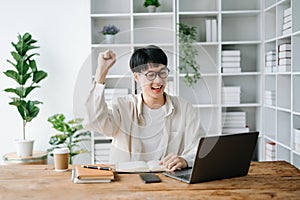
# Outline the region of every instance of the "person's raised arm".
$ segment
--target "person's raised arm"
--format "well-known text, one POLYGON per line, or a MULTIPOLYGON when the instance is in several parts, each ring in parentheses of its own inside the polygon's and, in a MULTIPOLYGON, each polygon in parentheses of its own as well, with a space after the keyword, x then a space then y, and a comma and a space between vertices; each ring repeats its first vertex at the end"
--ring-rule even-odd
POLYGON ((103 84, 105 83, 105 79, 107 75, 109 70, 113 65, 116 61, 116 55, 112 51, 108 50, 104 52, 101 52, 98 57, 98 67, 96 71, 95 77, 95 81, 98 83, 103 84))

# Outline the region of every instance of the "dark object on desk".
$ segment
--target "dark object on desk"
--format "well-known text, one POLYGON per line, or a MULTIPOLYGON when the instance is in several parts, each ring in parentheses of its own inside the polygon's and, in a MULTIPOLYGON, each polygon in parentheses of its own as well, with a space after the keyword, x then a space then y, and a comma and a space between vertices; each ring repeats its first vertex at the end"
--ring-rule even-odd
POLYGON ((105 170, 111 171, 112 169, 109 167, 103 167, 92 165, 81 165, 81 167, 90 169, 105 170))
POLYGON ((179 171, 172 172, 168 172, 162 173, 165 175, 187 183, 196 183, 214 180, 236 177, 243 176, 247 175, 249 168, 252 156, 256 145, 259 133, 257 132, 248 132, 250 133, 229 134, 216 136, 212 136, 204 137, 200 139, 198 148, 193 167, 192 169, 186 169, 179 171))
POLYGON ((150 173, 144 173, 140 174, 141 179, 145 182, 143 183, 156 183, 161 182, 161 180, 156 174, 150 173))

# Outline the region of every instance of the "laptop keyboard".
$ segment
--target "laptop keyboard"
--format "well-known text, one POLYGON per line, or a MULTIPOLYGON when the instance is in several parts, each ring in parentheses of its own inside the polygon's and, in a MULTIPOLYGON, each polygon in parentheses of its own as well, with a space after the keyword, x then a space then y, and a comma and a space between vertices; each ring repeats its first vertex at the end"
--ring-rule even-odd
POLYGON ((190 179, 191 174, 186 174, 184 175, 178 175, 177 177, 181 179, 188 180, 190 179))

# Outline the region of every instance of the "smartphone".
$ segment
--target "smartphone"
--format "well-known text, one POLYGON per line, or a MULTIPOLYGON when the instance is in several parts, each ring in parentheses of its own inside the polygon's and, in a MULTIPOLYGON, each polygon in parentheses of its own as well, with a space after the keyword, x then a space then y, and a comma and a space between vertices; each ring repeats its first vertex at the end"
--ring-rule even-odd
POLYGON ((156 183, 161 182, 161 180, 156 174, 150 173, 144 173, 140 174, 141 179, 145 182, 143 183, 156 183))

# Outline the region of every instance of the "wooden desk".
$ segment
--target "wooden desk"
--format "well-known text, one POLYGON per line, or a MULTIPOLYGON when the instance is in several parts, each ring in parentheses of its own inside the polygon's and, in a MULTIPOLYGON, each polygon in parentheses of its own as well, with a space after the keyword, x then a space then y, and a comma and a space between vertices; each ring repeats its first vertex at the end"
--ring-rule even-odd
POLYGON ((30 165, 22 166, 18 165, 8 166, 0 166, 0 199, 87 199, 91 200, 96 199, 234 199, 300 199, 300 171, 286 162, 276 161, 278 162, 253 162, 248 175, 243 177, 208 182, 195 184, 188 184, 174 180, 159 173, 162 183, 144 184, 137 174, 119 174, 119 180, 111 183, 85 184, 75 184, 71 182, 71 171, 60 173, 54 171, 53 166, 49 165, 30 165))

